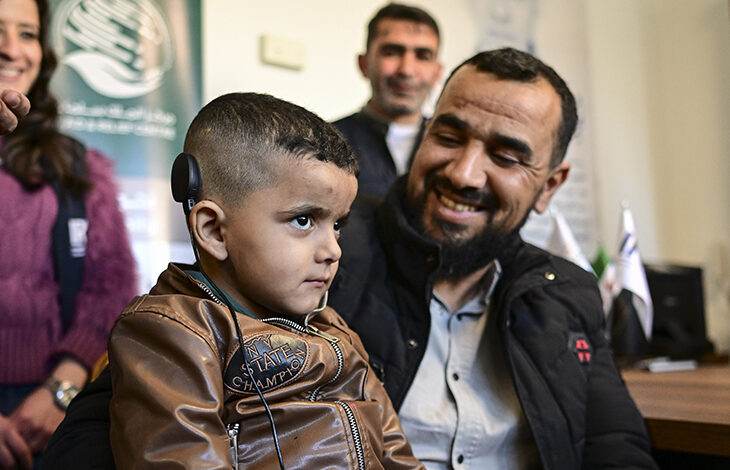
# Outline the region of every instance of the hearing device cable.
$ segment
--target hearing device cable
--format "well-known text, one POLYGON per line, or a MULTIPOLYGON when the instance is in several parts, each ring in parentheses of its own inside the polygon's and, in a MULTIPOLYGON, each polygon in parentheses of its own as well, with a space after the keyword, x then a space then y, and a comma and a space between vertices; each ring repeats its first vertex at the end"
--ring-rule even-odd
POLYGON ((267 413, 273 435, 275 448, 276 450, 280 469, 285 470, 274 419, 268 404, 254 376, 248 360, 246 354, 242 337, 242 333, 238 322, 237 315, 233 306, 218 286, 207 274, 204 270, 200 261, 197 245, 193 236, 192 229, 190 229, 190 236, 196 263, 201 273, 209 283, 216 294, 228 308, 235 326, 237 336, 242 355, 243 362, 264 407, 267 413))
MULTIPOLYGON (((190 225, 190 214, 197 201, 201 187, 200 169, 194 156, 183 152, 176 157, 171 170, 171 186, 173 198, 176 202, 181 202, 197 266, 202 274, 221 301, 227 306, 235 327, 243 362, 268 416, 273 436, 279 464, 281 470, 285 470, 277 433, 272 413, 258 384, 254 377, 253 372, 247 359, 241 331, 235 310, 227 297, 218 286, 207 274, 202 266, 197 245, 193 233, 193 229, 190 225)), ((233 462, 234 468, 238 468, 237 462, 233 462)))

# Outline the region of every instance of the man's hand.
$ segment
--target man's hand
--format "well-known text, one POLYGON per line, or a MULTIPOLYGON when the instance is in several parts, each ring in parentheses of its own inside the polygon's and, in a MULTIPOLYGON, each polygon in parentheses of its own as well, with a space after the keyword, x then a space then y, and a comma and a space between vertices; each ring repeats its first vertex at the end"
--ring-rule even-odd
POLYGON ((33 458, 30 449, 20 434, 11 420, 0 414, 0 469, 4 470, 27 469, 31 469, 33 462, 33 458))
POLYGON ((42 453, 46 446, 51 436, 63 419, 65 414, 55 404, 51 393, 46 387, 39 387, 28 396, 11 414, 9 418, 14 425, 33 453, 42 453))
POLYGON ((7 89, 0 92, 0 135, 10 134, 17 126, 18 120, 28 114, 30 110, 30 102, 26 96, 14 90, 7 89))

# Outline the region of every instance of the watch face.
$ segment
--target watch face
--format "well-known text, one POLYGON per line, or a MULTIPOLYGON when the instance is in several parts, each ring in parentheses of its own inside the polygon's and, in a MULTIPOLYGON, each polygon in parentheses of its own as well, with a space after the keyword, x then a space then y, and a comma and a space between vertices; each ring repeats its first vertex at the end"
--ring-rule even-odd
POLYGON ((65 389, 67 390, 59 390, 56 394, 56 398, 59 404, 62 408, 66 409, 76 394, 71 391, 73 390, 65 389))
POLYGON ((51 378, 46 384, 53 394, 55 404, 60 408, 65 411, 73 399, 80 391, 76 386, 69 382, 59 380, 51 378))

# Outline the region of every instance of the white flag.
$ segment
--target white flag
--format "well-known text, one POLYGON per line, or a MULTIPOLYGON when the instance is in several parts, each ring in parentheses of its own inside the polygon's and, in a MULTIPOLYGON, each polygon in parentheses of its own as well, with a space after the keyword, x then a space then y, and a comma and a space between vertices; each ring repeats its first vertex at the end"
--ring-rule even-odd
POLYGON ((572 232, 568 226, 566 221, 562 214, 556 210, 551 210, 553 223, 553 227, 546 249, 551 253, 564 258, 576 264, 587 271, 593 273, 590 263, 584 255, 572 232))
POLYGON ((619 250, 618 256, 615 261, 615 279, 613 285, 613 293, 616 297, 623 288, 633 293, 632 301, 644 333, 647 340, 651 338, 653 315, 653 307, 643 265, 640 258, 633 217, 628 207, 624 204, 622 215, 622 221, 619 250))

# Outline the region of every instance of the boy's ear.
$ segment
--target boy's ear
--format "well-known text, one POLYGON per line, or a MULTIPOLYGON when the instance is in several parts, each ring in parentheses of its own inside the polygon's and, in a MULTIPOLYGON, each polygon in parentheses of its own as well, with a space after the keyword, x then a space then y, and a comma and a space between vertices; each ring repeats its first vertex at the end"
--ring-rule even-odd
POLYGON ((211 256, 219 261, 223 261, 228 258, 227 248, 222 233, 221 229, 225 221, 226 214, 218 204, 209 200, 203 200, 195 205, 191 211, 190 219, 192 234, 199 249, 203 250, 211 256))

